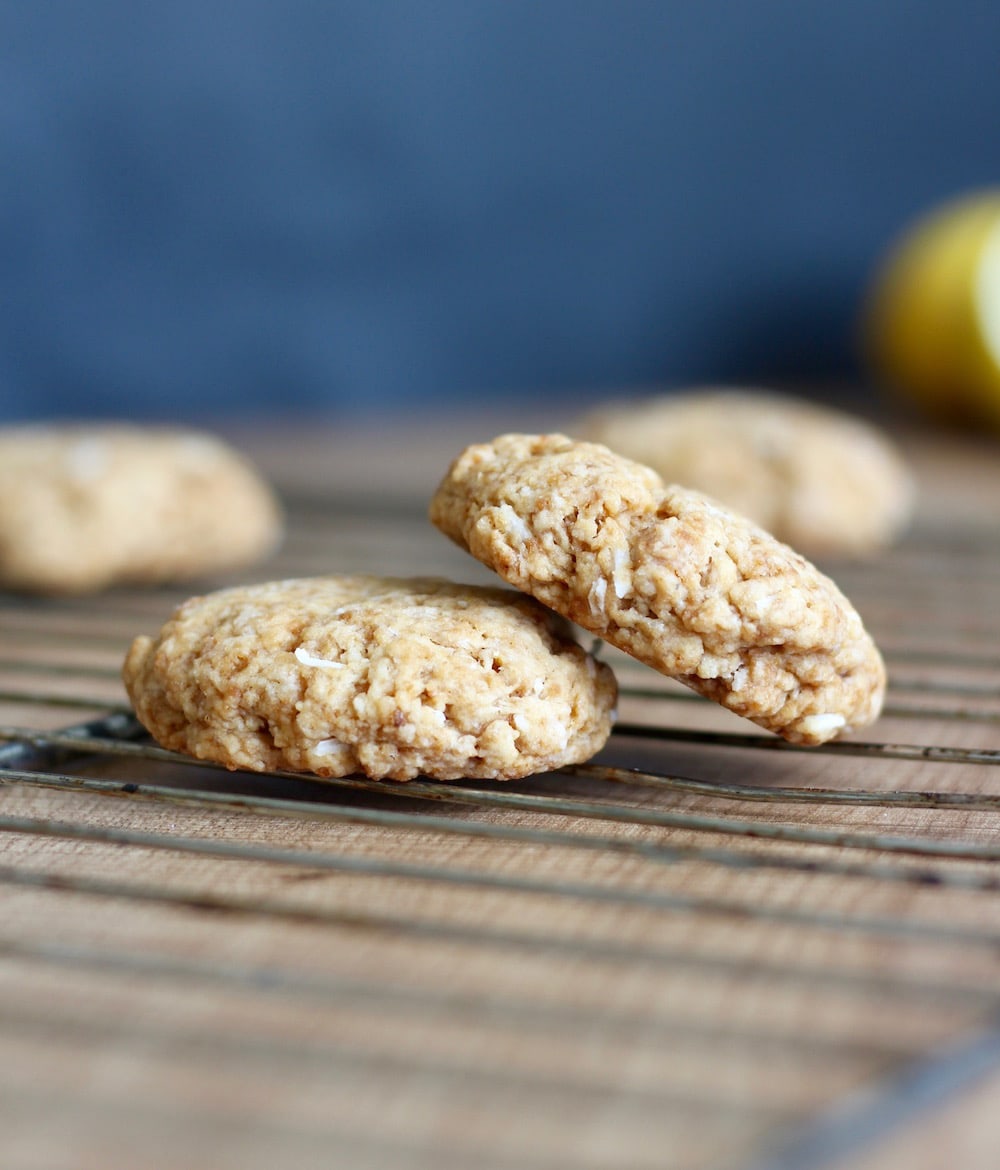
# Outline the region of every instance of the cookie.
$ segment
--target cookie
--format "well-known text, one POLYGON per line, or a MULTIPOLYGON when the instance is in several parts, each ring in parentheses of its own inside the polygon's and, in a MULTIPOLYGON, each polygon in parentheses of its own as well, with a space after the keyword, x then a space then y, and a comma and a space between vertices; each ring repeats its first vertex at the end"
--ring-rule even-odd
POLYGON ((187 601, 155 638, 137 637, 127 655, 122 676, 138 717, 161 745, 233 768, 306 771, 333 778, 361 771, 374 779, 407 780, 419 774, 446 780, 461 778, 511 779, 585 760, 601 748, 609 735, 617 695, 613 673, 577 646, 565 622, 531 599, 509 590, 460 586, 434 579, 401 580, 361 576, 294 580, 226 590, 187 601))
POLYGON ((664 480, 700 491, 747 516, 780 539, 811 555, 862 555, 890 544, 908 524, 914 504, 914 484, 902 457, 876 428, 848 414, 767 391, 706 390, 609 405, 583 418, 573 431, 576 437, 605 444, 622 455, 652 467, 664 480))
POLYGON ((203 433, 123 426, 66 426, 0 428, 0 586, 28 592, 80 594, 120 583, 147 583, 184 579, 251 563, 274 549, 281 535, 281 517, 274 495, 253 468, 222 442, 203 433))
POLYGON ((687 489, 665 485, 655 471, 617 455, 602 445, 575 441, 563 435, 508 435, 466 449, 448 471, 430 505, 431 520, 447 535, 510 583, 603 639, 737 713, 792 741, 814 745, 872 722, 879 714, 885 687, 884 665, 858 614, 833 583, 804 558, 748 520, 687 489))

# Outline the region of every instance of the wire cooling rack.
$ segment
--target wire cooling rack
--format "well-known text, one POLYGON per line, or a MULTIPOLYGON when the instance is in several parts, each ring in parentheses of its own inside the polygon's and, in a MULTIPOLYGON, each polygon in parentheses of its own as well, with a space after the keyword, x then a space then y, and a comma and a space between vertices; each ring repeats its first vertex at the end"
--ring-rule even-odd
MULTIPOLYGON (((875 562, 829 566, 885 650, 892 682, 884 717, 868 735, 810 750, 784 744, 612 651, 622 690, 621 718, 607 749, 593 762, 515 784, 411 782, 404 785, 224 771, 157 749, 129 714, 117 672, 131 637, 155 631, 185 593, 124 591, 88 600, 0 600, 0 1047, 0 1099, 8 1104, 0 1145, 5 1167, 644 1167, 731 1168, 922 1165, 918 1154, 962 1131, 969 1156, 997 1145, 985 1088, 1000 1086, 1000 531, 964 516, 961 525, 930 524, 875 562)), ((429 528, 418 504, 318 496, 293 499, 287 547, 256 579, 337 571, 488 577, 429 528)))

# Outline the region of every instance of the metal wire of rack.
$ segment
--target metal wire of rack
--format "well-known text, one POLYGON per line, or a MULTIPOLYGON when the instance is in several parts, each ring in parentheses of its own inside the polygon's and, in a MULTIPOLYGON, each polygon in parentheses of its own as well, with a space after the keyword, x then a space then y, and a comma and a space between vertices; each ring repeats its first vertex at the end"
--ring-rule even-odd
MULTIPOLYGON (((0 932, 0 1092, 12 1107, 1 1145, 4 1165, 257 1166, 780 1167, 894 1165, 912 1157, 905 1142, 933 1110, 1000 1076, 1000 793, 995 784, 1000 757, 1000 546, 994 530, 924 529, 877 562, 836 567, 887 654, 891 696, 874 736, 803 750, 762 734, 622 656, 610 655, 622 685, 622 721, 596 761, 516 785, 318 779, 300 775, 230 773, 156 748, 131 716, 116 675, 130 637, 156 629, 182 593, 121 591, 104 598, 0 602, 0 897, 6 907, 0 932)), ((259 577, 348 570, 478 577, 455 550, 442 549, 407 506, 329 510, 306 498, 292 505, 287 548, 259 577)))

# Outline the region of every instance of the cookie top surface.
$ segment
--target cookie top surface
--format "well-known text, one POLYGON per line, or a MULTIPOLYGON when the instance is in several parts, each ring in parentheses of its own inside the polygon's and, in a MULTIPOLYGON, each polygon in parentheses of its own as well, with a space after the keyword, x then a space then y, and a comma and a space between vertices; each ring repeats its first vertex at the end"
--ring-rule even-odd
POLYGON ((330 777, 362 772, 371 777, 404 780, 422 774, 440 779, 475 778, 510 779, 586 760, 603 746, 610 731, 617 693, 613 673, 578 647, 564 621, 531 599, 510 590, 460 586, 434 579, 401 580, 362 576, 293 580, 227 590, 190 600, 168 621, 156 639, 137 637, 127 656, 122 675, 139 719, 163 746, 237 768, 307 771, 330 777))
POLYGON ((597 444, 574 441, 562 435, 508 435, 465 449, 447 473, 431 503, 430 518, 442 531, 509 582, 615 646, 791 741, 816 744, 872 722, 880 710, 885 684, 884 665, 857 612, 831 581, 800 555, 749 521, 691 490, 664 485, 656 473, 597 444))
POLYGON ((915 497, 913 480, 900 454, 877 428, 849 414, 784 395, 752 390, 705 390, 608 404, 583 418, 573 430, 579 438, 602 443, 622 455, 652 467, 663 479, 704 493, 754 520, 773 535, 810 554, 860 555, 890 543, 910 521, 915 497))
POLYGON ((115 584, 174 580, 251 563, 273 550, 281 535, 281 512, 269 487, 243 458, 221 441, 205 433, 116 425, 0 428, 0 585, 27 591, 60 593, 87 592, 115 584))

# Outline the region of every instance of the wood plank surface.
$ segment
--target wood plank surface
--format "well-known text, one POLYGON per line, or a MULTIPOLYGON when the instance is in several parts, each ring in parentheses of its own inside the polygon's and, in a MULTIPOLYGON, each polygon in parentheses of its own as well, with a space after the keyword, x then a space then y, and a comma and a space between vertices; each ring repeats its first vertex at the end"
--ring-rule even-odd
MULTIPOLYGON (((870 561, 825 565, 856 603, 886 654, 892 680, 884 717, 870 731, 822 749, 795 750, 610 650, 623 690, 619 729, 593 764, 513 784, 397 785, 225 772, 169 756, 135 735, 117 672, 131 637, 154 631, 191 589, 120 590, 93 598, 53 600, 0 596, 0 1166, 28 1170, 326 1167, 726 1168, 994 1166, 1000 1135, 994 1107, 1000 1052, 1000 445, 908 430, 902 440, 918 474, 922 502, 914 529, 899 546, 870 561)), ((285 547, 241 580, 357 571, 489 581, 488 573, 431 529, 424 510, 438 478, 464 443, 540 420, 472 417, 375 428, 267 425, 232 433, 280 488, 289 512, 285 547)))

